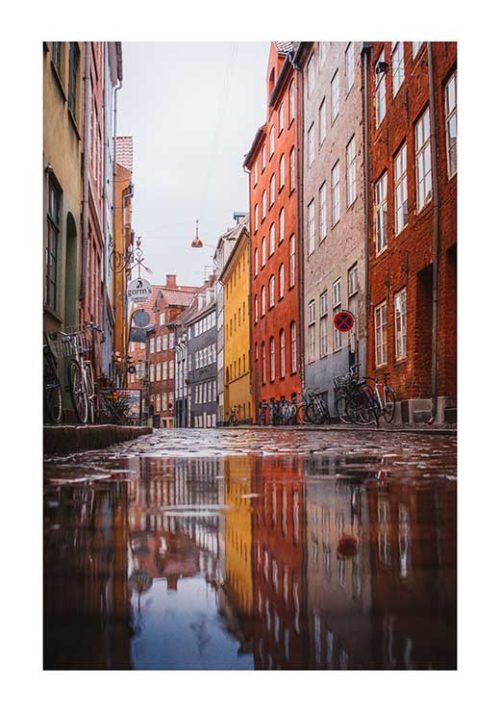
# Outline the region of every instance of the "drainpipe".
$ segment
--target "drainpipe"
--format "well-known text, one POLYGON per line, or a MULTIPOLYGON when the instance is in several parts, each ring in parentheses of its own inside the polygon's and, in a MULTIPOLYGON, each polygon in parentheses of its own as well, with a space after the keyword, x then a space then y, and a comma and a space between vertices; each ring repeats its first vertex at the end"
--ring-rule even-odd
POLYGON ((294 57, 291 61, 297 77, 297 89, 295 98, 296 104, 296 137, 297 171, 296 180, 297 188, 297 242, 296 249, 298 268, 299 305, 298 312, 298 342, 299 346, 301 391, 305 384, 305 369, 304 360, 305 346, 303 305, 304 299, 304 282, 303 275, 304 271, 303 264, 304 255, 303 234, 303 217, 302 213, 303 191, 302 179, 303 175, 303 157, 302 144, 299 133, 299 123, 302 124, 304 113, 304 85, 302 66, 296 62, 294 57), (299 92, 300 94, 300 115, 299 112, 299 92), (299 77, 300 79, 300 93, 299 90, 299 77))
POLYGON ((82 211, 83 230, 82 257, 80 281, 80 291, 79 296, 80 300, 84 305, 86 294, 86 282, 88 255, 89 237, 89 227, 88 223, 89 215, 89 185, 88 181, 90 150, 90 133, 91 99, 90 62, 90 42, 85 42, 84 69, 84 134, 83 157, 83 188, 82 211))
POLYGON ((433 67, 432 42, 427 42, 429 87, 429 107, 432 175, 433 203, 433 270, 432 293, 432 340, 431 353, 432 365, 431 369, 432 405, 431 417, 427 423, 431 424, 435 421, 437 413, 437 336, 438 314, 438 285, 439 263, 440 233, 440 205, 437 158, 436 123, 436 112, 435 89, 433 67))
POLYGON ((372 44, 365 42, 362 45, 362 69, 363 91, 363 125, 364 143, 363 147, 364 159, 364 245, 365 268, 364 270, 365 292, 365 322, 366 356, 365 371, 368 371, 368 338, 370 318, 370 304, 369 265, 370 243, 370 208, 371 204, 370 195, 371 167, 369 149, 370 144, 369 139, 369 132, 370 128, 369 121, 370 112, 369 91, 369 63, 373 46, 372 44))

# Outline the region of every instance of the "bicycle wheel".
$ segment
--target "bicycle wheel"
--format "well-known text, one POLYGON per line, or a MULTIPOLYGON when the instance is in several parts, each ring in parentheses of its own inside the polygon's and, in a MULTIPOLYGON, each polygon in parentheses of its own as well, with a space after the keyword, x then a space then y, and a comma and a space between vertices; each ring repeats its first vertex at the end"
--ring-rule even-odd
POLYGON ((351 424, 352 422, 349 416, 347 408, 347 399, 345 395, 338 397, 335 401, 335 411, 338 418, 342 423, 347 424, 351 424))
POLYGON ((389 386, 385 386, 385 405, 382 411, 382 414, 385 421, 389 423, 394 419, 395 411, 396 398, 394 390, 389 386))
POLYGON ((375 421, 375 416, 370 406, 370 403, 365 393, 361 391, 353 393, 348 396, 346 406, 347 414, 352 423, 359 425, 369 425, 375 421))
POLYGON ((44 409, 47 416, 50 421, 55 424, 59 424, 62 420, 63 412, 63 401, 61 384, 57 374, 56 364, 47 355, 44 359, 44 409))
POLYGON ((314 402, 307 405, 305 413, 307 421, 314 424, 321 424, 324 420, 324 414, 318 406, 314 402))
POLYGON ((96 419, 96 398, 94 386, 93 370, 90 362, 86 362, 84 367, 85 369, 85 383, 88 406, 88 420, 90 424, 94 424, 96 419))
POLYGON ((88 400, 81 367, 79 363, 75 360, 71 360, 68 366, 68 379, 70 386, 70 392, 73 405, 76 416, 80 423, 86 424, 88 419, 88 400))

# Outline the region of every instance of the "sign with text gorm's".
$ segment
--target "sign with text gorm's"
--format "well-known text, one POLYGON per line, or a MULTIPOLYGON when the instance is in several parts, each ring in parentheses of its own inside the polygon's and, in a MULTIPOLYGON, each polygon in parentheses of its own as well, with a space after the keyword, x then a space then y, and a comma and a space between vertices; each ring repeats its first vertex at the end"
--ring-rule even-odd
POLYGON ((152 292, 151 284, 146 280, 142 278, 138 278, 133 280, 128 283, 127 294, 129 300, 138 303, 147 301, 152 292))

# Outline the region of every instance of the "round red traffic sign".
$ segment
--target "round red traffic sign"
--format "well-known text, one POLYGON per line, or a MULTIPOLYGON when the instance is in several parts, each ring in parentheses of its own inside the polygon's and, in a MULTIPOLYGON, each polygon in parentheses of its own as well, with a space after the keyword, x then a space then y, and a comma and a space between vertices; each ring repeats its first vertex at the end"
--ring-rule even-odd
POLYGON ((346 310, 341 310, 335 314, 333 321, 334 325, 336 329, 342 332, 348 332, 353 328, 355 319, 353 314, 346 310))

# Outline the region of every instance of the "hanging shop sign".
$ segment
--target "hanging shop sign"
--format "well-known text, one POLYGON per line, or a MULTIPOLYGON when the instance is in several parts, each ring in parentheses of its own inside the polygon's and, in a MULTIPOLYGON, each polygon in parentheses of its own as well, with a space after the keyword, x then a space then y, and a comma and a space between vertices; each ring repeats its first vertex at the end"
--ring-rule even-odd
POLYGON ((152 293, 152 288, 150 283, 146 280, 142 278, 138 278, 133 280, 128 283, 127 294, 129 300, 138 303, 145 302, 149 298, 152 293))
POLYGON ((138 327, 145 327, 149 325, 150 321, 150 317, 149 313, 142 309, 134 312, 132 318, 134 325, 138 327))

